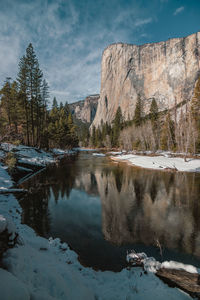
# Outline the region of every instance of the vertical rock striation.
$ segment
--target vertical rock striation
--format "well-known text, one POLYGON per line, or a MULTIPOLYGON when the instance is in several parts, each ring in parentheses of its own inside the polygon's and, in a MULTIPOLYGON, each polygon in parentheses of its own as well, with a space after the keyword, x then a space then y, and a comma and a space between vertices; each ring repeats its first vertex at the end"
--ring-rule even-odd
POLYGON ((156 99, 160 110, 171 108, 175 105, 191 99, 192 94, 195 82, 200 74, 200 31, 184 38, 175 38, 163 42, 141 45, 141 46, 119 43, 110 45, 104 50, 102 58, 101 81, 101 88, 100 97, 96 114, 93 125, 97 126, 101 124, 101 119, 106 122, 110 123, 113 119, 117 110, 118 106, 120 106, 125 119, 133 118, 134 114, 135 106, 138 95, 141 97, 145 113, 148 113, 151 104, 152 98, 156 99))
POLYGON ((75 115, 75 117, 85 123, 87 123, 91 124, 94 119, 96 113, 98 101, 99 99, 99 94, 95 94, 97 95, 91 95, 87 97, 83 100, 73 103, 69 104, 70 109, 73 115, 75 115))

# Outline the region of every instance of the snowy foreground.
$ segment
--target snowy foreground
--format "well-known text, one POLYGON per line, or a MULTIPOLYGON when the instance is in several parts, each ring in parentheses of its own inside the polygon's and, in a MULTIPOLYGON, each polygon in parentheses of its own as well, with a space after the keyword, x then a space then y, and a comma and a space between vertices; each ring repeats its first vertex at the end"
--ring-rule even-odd
MULTIPOLYGON (((83 267, 78 261, 76 253, 70 250, 67 244, 61 243, 59 239, 47 239, 37 236, 33 229, 24 224, 21 224, 21 215, 22 209, 13 194, 0 194, 0 235, 7 230, 10 234, 9 239, 10 246, 14 245, 14 239, 17 233, 17 242, 15 246, 7 251, 4 255, 3 260, 4 269, 0 268, 0 299, 5 300, 23 300, 27 299, 36 300, 50 300, 54 299, 73 300, 107 299, 105 300, 128 299, 140 300, 147 299, 190 299, 188 295, 176 288, 170 288, 154 275, 155 269, 160 267, 159 263, 154 260, 147 260, 145 266, 147 274, 140 268, 125 269, 118 273, 108 271, 104 272, 97 272, 89 268, 83 267)), ((29 154, 25 153, 27 161, 37 163, 48 164, 53 157, 49 154, 45 157, 45 152, 41 159, 36 155, 35 151, 30 149, 29 154), (34 157, 30 157, 34 152, 34 157)), ((0 189, 11 188, 13 183, 5 168, 1 163, 0 168, 0 189)), ((192 272, 198 272, 195 268, 191 266, 187 268, 192 272)), ((182 264, 179 268, 185 268, 182 264)), ((168 263, 169 267, 172 264, 168 263)))
POLYGON ((186 172, 200 172, 200 159, 195 159, 187 158, 187 162, 184 161, 184 158, 176 157, 171 157, 167 154, 163 153, 163 155, 157 156, 147 156, 141 155, 127 154, 123 154, 119 153, 121 154, 115 156, 111 156, 112 159, 118 161, 126 161, 136 166, 145 168, 149 169, 162 170, 166 170, 166 169, 179 171, 186 172))

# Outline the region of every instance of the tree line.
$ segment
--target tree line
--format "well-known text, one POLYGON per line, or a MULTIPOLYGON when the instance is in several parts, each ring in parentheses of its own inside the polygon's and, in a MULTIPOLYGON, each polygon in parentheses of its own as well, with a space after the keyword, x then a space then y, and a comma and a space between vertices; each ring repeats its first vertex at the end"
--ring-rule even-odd
POLYGON ((90 134, 85 134, 85 138, 82 142, 85 146, 89 145, 95 147, 118 148, 129 150, 140 150, 144 151, 149 150, 153 151, 162 150, 177 151, 187 153, 200 153, 200 76, 196 83, 191 101, 185 102, 178 105, 176 102, 173 108, 160 112, 156 101, 153 97, 151 104, 149 114, 145 115, 143 108, 143 104, 139 95, 137 100, 133 119, 128 121, 124 121, 120 107, 118 107, 115 117, 111 124, 101 122, 101 126, 96 128, 93 126, 90 134))
POLYGON ((1 140, 18 140, 20 142, 30 146, 35 146, 48 149, 50 147, 73 147, 78 145, 78 141, 73 120, 67 104, 63 105, 62 102, 59 107, 55 98, 51 109, 49 109, 49 87, 47 82, 44 77, 34 50, 32 44, 30 43, 27 48, 25 53, 20 60, 18 67, 19 67, 16 80, 11 81, 11 78, 6 78, 3 88, 0 91, 0 130, 1 140))

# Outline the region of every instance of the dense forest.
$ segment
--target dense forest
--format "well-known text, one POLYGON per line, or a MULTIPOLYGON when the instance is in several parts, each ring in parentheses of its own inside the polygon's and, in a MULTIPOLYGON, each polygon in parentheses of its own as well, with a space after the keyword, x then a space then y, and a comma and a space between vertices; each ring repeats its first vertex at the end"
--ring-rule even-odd
POLYGON ((138 95, 134 116, 132 120, 124 121, 120 106, 111 125, 102 122, 98 128, 92 127, 91 135, 84 133, 82 144, 86 146, 89 145, 95 147, 118 148, 129 150, 150 150, 155 151, 159 149, 164 150, 177 151, 187 153, 200 153, 200 76, 194 88, 193 98, 186 103, 182 103, 182 105, 177 105, 172 109, 159 112, 158 106, 156 100, 152 99, 149 115, 144 114, 141 98, 138 95))
POLYGON ((0 91, 1 100, 0 103, 0 135, 1 141, 11 141, 17 143, 23 143, 27 145, 34 146, 47 149, 51 147, 71 148, 78 145, 78 139, 76 133, 76 128, 74 123, 67 102, 64 106, 61 102, 59 107, 55 97, 54 97, 52 108, 49 108, 49 87, 47 82, 43 77, 43 73, 39 66, 39 63, 34 50, 32 44, 28 45, 25 55, 20 59, 18 74, 16 80, 12 80, 10 77, 6 79, 2 89, 0 91))

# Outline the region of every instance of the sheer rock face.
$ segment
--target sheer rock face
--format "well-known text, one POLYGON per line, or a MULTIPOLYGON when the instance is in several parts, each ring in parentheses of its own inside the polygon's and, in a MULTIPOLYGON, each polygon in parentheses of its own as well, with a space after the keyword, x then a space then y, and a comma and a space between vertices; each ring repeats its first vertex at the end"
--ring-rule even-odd
POLYGON ((98 94, 96 95, 92 95, 85 98, 85 100, 82 100, 75 103, 70 104, 70 109, 72 113, 73 114, 74 114, 76 118, 81 120, 83 122, 91 123, 94 119, 96 113, 98 101, 99 100, 99 96, 98 94))
POLYGON ((110 45, 104 50, 102 58, 101 83, 101 92, 96 115, 92 125, 96 126, 100 125, 102 119, 106 122, 110 123, 113 119, 117 110, 118 106, 121 106, 122 112, 125 119, 133 118, 136 102, 139 94, 143 103, 144 113, 148 113, 151 104, 152 98, 156 99, 160 110, 174 107, 175 103, 179 104, 184 101, 191 99, 192 94, 195 83, 200 72, 200 32, 199 32, 184 38, 176 38, 163 42, 141 45, 142 46, 124 44, 120 43, 110 45))

